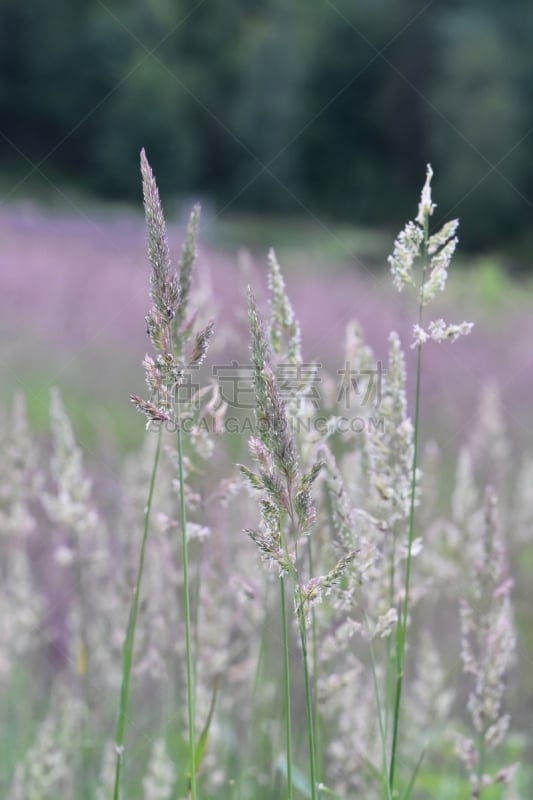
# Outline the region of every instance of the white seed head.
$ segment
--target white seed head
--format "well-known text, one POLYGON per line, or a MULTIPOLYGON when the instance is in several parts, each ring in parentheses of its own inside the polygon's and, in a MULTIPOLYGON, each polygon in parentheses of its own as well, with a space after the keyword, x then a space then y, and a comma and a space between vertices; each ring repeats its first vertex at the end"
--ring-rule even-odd
POLYGON ((426 179, 421 195, 416 221, 422 228, 426 225, 436 206, 432 201, 431 186, 431 180, 433 176, 433 171, 431 165, 427 164, 426 179))

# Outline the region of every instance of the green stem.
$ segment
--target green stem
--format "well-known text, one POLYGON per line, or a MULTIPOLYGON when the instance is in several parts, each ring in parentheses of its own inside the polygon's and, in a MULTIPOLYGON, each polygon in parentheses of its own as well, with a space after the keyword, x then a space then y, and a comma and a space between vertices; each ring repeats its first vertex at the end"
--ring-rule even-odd
POLYGON ((141 584, 144 567, 145 555, 148 536, 152 504, 161 447, 161 430, 160 428, 150 482, 147 503, 145 509, 143 534, 136 578, 136 582, 129 617, 123 652, 122 667, 122 676, 119 712, 117 723, 115 739, 117 756, 113 800, 120 800, 121 790, 125 734, 128 716, 131 677, 136 628, 139 608, 141 584))
MULTIPOLYGON (((266 656, 268 647, 267 635, 269 630, 268 621, 268 611, 262 626, 262 630, 255 670, 251 695, 253 704, 251 709, 250 724, 252 730, 260 730, 263 710, 259 702, 261 695, 260 687, 264 680, 266 656)), ((244 748, 240 750, 238 793, 239 800, 248 800, 251 793, 248 786, 246 766, 253 762, 253 755, 257 756, 258 751, 265 758, 266 749, 263 745, 262 737, 247 737, 244 748)), ((268 591, 270 586, 267 585, 264 605, 265 609, 269 609, 268 591)))
MULTIPOLYGON (((394 704, 395 686, 395 673, 392 655, 392 642, 393 636, 388 636, 386 643, 386 663, 385 686, 385 736, 387 740, 389 730, 391 709, 394 704)), ((391 608, 395 605, 395 593, 396 573, 395 568, 397 537, 397 532, 393 529, 392 538, 391 564, 389 580, 389 604, 391 608)))
POLYGON ((308 739, 310 766, 311 795, 312 800, 318 800, 317 781, 317 771, 313 704, 309 666, 305 614, 298 596, 298 619, 302 651, 305 691, 307 717, 308 739))
POLYGON ((185 622, 187 697, 188 729, 189 754, 190 788, 190 794, 191 800, 197 800, 196 750, 195 727, 195 707, 193 661, 192 656, 190 594, 188 548, 183 459, 182 435, 179 414, 179 403, 176 414, 178 427, 177 432, 178 469, 180 512, 180 524, 182 535, 183 594, 185 622))
MULTIPOLYGON (((415 527, 416 493, 416 483, 418 458, 421 394, 422 354, 422 345, 419 341, 417 348, 416 390, 413 453, 411 476, 408 542, 404 590, 404 596, 397 625, 396 652, 397 671, 394 704, 393 729, 389 778, 390 791, 394 793, 395 769, 396 765, 402 690, 405 664, 405 656, 410 594, 412 551, 415 527)), ((418 316, 418 325, 422 328, 422 319, 424 300, 424 288, 428 257, 428 219, 426 218, 424 226, 424 244, 422 277, 420 286, 418 316)))
POLYGON ((289 503, 289 518, 294 537, 295 547, 295 557, 296 565, 292 564, 285 538, 282 533, 282 542, 292 583, 293 596, 295 604, 302 651, 307 720, 311 794, 311 800, 318 800, 317 787, 317 768, 314 721, 312 692, 311 688, 305 614, 302 602, 297 564, 298 560, 297 544, 298 538, 298 527, 295 521, 295 516, 292 498, 292 485, 288 479, 287 484, 289 503))
MULTIPOLYGON (((320 720, 318 709, 318 696, 317 685, 318 665, 318 640, 317 623, 315 609, 311 609, 311 625, 312 643, 313 665, 313 696, 314 700, 313 711, 315 740, 315 745, 317 756, 317 778, 320 784, 324 772, 322 754, 320 720)), ((309 576, 315 575, 312 548, 312 540, 310 535, 308 538, 308 548, 309 576)))
MULTIPOLYGON (((485 752, 485 731, 482 731, 478 736, 478 753, 477 776, 477 793, 475 796, 476 800, 481 800, 482 788, 482 780, 484 772, 485 752)), ((474 794, 472 794, 473 798, 474 794)))
POLYGON ((387 800, 392 800, 392 790, 387 778, 387 763, 386 740, 387 734, 386 727, 383 720, 383 706, 377 675, 373 644, 370 635, 370 627, 366 610, 363 606, 364 619, 367 633, 369 636, 369 651, 371 672, 376 703, 379 729, 380 733, 382 762, 382 784, 384 784, 387 800))
POLYGON ((404 673, 410 586, 412 554, 412 545, 414 538, 415 516, 415 490, 418 452, 418 432, 420 397, 421 351, 421 347, 419 343, 417 358, 417 380, 413 464, 409 526, 409 533, 404 590, 404 599, 397 627, 397 671, 394 703, 393 732, 389 780, 391 792, 394 788, 394 784, 399 726, 399 722, 404 673))
POLYGON ((88 632, 88 619, 84 572, 82 561, 83 555, 79 538, 76 534, 76 552, 77 578, 79 589, 80 617, 80 651, 78 655, 78 670, 81 676, 82 690, 87 713, 84 717, 82 722, 81 765, 82 792, 84 797, 88 797, 89 787, 90 755, 92 750, 91 729, 92 700, 89 676, 89 648, 87 630, 88 632))
POLYGON ((281 607, 283 638, 284 662, 284 693, 286 736, 286 764, 287 768, 288 800, 293 800, 293 787, 292 766, 293 762, 292 733, 291 697, 290 688, 290 665, 289 636, 287 620, 286 601, 285 585, 283 576, 280 576, 280 585, 281 607))

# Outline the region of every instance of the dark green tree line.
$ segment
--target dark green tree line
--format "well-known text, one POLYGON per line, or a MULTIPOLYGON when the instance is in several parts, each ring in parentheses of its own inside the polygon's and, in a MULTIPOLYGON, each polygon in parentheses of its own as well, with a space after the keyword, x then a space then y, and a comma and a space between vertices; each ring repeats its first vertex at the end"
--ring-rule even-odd
POLYGON ((292 0, 203 0, 105 0, 56 0, 49 4, 1 0, 0 21, 0 159, 4 165, 21 158, 12 145, 35 163, 50 155, 43 165, 104 196, 136 197, 138 152, 143 145, 149 152, 164 192, 179 194, 201 193, 237 208, 301 213, 303 205, 316 213, 376 224, 401 220, 412 204, 426 161, 431 160, 439 177, 443 216, 453 209, 461 216, 473 242, 521 237, 528 226, 533 200, 533 133, 533 109, 528 101, 533 85, 533 63, 530 56, 533 10, 525 0, 462 0, 424 6, 414 0, 292 0))

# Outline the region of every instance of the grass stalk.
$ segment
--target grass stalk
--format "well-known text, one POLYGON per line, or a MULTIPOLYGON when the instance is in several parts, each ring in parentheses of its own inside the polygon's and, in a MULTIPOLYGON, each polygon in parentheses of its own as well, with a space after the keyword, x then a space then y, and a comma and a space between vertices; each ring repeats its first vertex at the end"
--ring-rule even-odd
MULTIPOLYGON (((304 686, 306 707, 307 733, 309 757, 309 769, 311 800, 318 800, 318 777, 316 751, 313 697, 310 674, 306 622, 305 613, 302 600, 297 567, 293 564, 288 556, 288 548, 284 540, 284 549, 287 556, 287 562, 290 566, 290 576, 292 580, 292 587, 302 652, 302 661, 304 677, 304 686)), ((287 486, 290 506, 289 517, 295 545, 295 565, 298 561, 298 527, 292 500, 291 484, 288 480, 287 486)))
POLYGON ((309 764, 311 788, 311 796, 312 800, 318 800, 317 766, 315 736, 315 730, 313 708, 313 700, 311 686, 305 613, 300 601, 298 601, 298 610, 297 612, 302 652, 306 707, 309 757, 309 764))
MULTIPOLYGON (((394 705, 396 669, 393 636, 388 636, 386 642, 386 651, 385 696, 385 721, 384 725, 385 735, 385 741, 388 740, 391 710, 394 705)), ((395 568, 397 539, 396 530, 394 530, 392 541, 391 566, 389 584, 389 603, 392 608, 395 604, 395 592, 396 572, 395 568)))
POLYGON ((293 800, 293 781, 292 770, 293 758, 292 735, 291 692, 290 665, 289 636, 287 617, 285 584, 283 576, 280 576, 280 590, 283 642, 284 658, 284 695, 286 738, 286 748, 287 786, 287 796, 288 800, 293 800))
MULTIPOLYGON (((416 482, 418 467, 418 460, 421 396, 422 360, 422 345, 419 341, 417 348, 416 386, 413 443, 413 454, 411 474, 409 521, 408 530, 408 541, 403 600, 397 625, 396 646, 396 679, 393 714, 393 726, 390 765, 389 766, 389 784, 391 793, 394 794, 396 765, 404 671, 409 608, 413 543, 414 539, 416 510, 416 482)), ((423 264, 419 295, 418 314, 418 325, 422 327, 422 320, 424 300, 424 288, 428 259, 428 220, 426 216, 424 227, 423 264)))
POLYGON ((476 800, 481 800, 482 795, 483 777, 485 769, 485 729, 479 733, 477 738, 478 760, 476 773, 477 781, 477 795, 472 790, 472 798, 476 800))
MULTIPOLYGON (((255 668, 251 694, 252 700, 259 700, 262 682, 265 678, 265 666, 268 647, 268 616, 265 616, 260 640, 255 668)), ((244 746, 240 751, 243 756, 241 760, 238 783, 238 800, 248 800, 250 793, 247 781, 247 775, 244 766, 253 763, 253 756, 257 754, 258 737, 248 737, 244 746)), ((257 709, 256 703, 251 707, 250 725, 253 730, 260 730, 261 708, 257 709)), ((267 595, 264 603, 266 609, 270 606, 267 599, 269 586, 267 586, 267 595)), ((259 742, 260 753, 264 752, 259 742)))
POLYGON ((131 676, 136 629, 139 609, 141 585, 150 523, 152 504, 161 449, 162 432, 160 428, 158 435, 156 450, 150 480, 148 496, 144 514, 144 525, 135 586, 129 617, 123 653, 121 687, 119 711, 115 736, 116 756, 116 764, 113 800, 120 800, 121 794, 125 735, 128 718, 131 676))
POLYGON ((84 568, 82 562, 83 554, 78 537, 76 541, 77 556, 76 560, 77 572, 77 579, 79 590, 80 618, 80 637, 77 668, 80 677, 83 697, 87 712, 87 716, 83 718, 81 735, 82 739, 80 751, 80 765, 83 797, 88 799, 90 786, 90 759, 92 748, 90 717, 92 710, 91 686, 89 676, 89 648, 87 632, 88 628, 87 598, 85 588, 84 568))
MULTIPOLYGON (((387 774, 387 727, 383 719, 383 705, 379 688, 373 644, 370 638, 369 645, 369 649, 370 665, 376 705, 381 744, 382 768, 382 774, 381 778, 385 791, 386 800, 392 800, 392 791, 387 774)), ((368 633, 370 629, 367 613, 365 609, 363 609, 366 629, 368 633)))
MULTIPOLYGON (((313 699, 314 740, 317 756, 317 778, 320 784, 323 778, 324 768, 321 743, 321 739, 320 718, 318 708, 317 676, 318 672, 318 640, 317 623, 315 609, 311 608, 311 615, 312 652, 313 664, 313 673, 314 679, 312 683, 313 699)), ((309 572, 310 576, 315 574, 312 547, 312 540, 310 535, 308 538, 308 552, 309 572)))
POLYGON ((191 800, 197 800, 196 748, 195 725, 195 694, 192 649, 190 589, 186 508, 184 480, 182 432, 179 417, 179 402, 177 408, 177 438, 180 520, 182 538, 183 594, 186 644, 186 669, 189 758, 190 781, 189 788, 191 800))
MULTIPOLYGON (((306 707, 307 731, 309 758, 309 769, 311 800, 318 800, 317 787, 317 766, 312 692, 311 685, 305 613, 302 602, 297 567, 291 561, 287 544, 285 537, 282 534, 282 542, 289 570, 289 576, 291 580, 293 597, 296 610, 296 614, 300 637, 304 678, 304 684, 306 707)), ((290 524, 294 534, 295 548, 295 561, 298 561, 297 528, 291 496, 291 486, 288 482, 288 490, 290 506, 289 514, 290 524)))

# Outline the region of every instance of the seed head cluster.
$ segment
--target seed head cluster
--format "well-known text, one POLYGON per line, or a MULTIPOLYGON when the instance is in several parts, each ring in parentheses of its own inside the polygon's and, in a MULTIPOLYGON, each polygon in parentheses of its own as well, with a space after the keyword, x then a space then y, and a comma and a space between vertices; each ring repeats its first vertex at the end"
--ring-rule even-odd
POLYGON ((177 271, 172 265, 165 220, 157 186, 153 173, 143 150, 141 154, 141 169, 145 215, 148 238, 148 255, 152 267, 150 289, 152 307, 146 317, 147 331, 157 355, 155 359, 147 354, 143 363, 146 383, 150 394, 148 401, 132 394, 131 399, 136 408, 147 417, 147 428, 153 423, 171 422, 177 424, 175 403, 177 391, 187 367, 199 366, 205 358, 214 329, 214 322, 210 321, 205 327, 194 334, 195 316, 188 311, 199 224, 200 208, 196 205, 191 214, 177 271), (194 335, 194 342, 190 354, 186 357, 186 346, 194 335))

